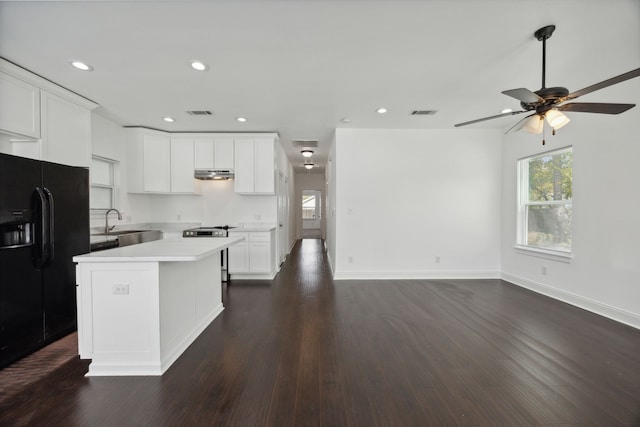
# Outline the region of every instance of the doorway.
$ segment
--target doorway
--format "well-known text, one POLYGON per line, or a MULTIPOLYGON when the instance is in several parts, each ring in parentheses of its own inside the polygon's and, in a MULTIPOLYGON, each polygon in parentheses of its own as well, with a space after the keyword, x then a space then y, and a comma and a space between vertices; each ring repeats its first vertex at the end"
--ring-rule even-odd
POLYGON ((302 238, 317 239, 322 238, 321 226, 322 212, 321 206, 322 194, 320 190, 303 190, 302 197, 302 238))

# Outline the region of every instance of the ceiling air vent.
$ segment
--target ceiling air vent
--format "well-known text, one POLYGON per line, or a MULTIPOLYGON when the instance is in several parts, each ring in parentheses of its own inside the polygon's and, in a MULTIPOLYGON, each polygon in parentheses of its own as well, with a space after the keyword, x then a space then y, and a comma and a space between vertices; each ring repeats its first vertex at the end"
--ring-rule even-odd
POLYGON ((291 140, 294 147, 302 148, 303 147, 318 147, 318 141, 316 140, 310 140, 299 139, 295 140, 291 140))
POLYGON ((437 110, 414 110, 409 114, 414 116, 423 115, 432 115, 436 114, 437 110))
POLYGON ((214 114, 210 111, 206 110, 194 110, 190 111, 186 111, 187 114, 194 116, 211 116, 214 114))

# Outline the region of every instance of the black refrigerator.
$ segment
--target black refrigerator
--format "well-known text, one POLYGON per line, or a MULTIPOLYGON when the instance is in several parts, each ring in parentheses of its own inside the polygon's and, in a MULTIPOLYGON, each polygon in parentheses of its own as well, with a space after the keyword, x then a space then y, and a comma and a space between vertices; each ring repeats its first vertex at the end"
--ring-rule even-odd
POLYGON ((75 267, 71 257, 90 252, 89 221, 89 172, 87 168, 75 167, 28 159, 0 153, 0 369, 38 349, 76 330, 76 290, 75 267))

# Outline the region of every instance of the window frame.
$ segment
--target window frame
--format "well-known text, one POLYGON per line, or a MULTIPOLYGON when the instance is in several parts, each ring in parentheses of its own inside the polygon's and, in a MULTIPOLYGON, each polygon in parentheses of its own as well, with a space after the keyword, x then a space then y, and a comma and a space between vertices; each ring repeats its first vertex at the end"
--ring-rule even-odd
MULTIPOLYGON (((117 181, 118 161, 108 158, 96 155, 92 155, 91 162, 93 167, 93 162, 96 161, 107 163, 110 169, 111 181, 110 185, 95 183, 93 179, 94 175, 93 174, 94 168, 92 167, 90 171, 90 188, 111 189, 111 199, 109 208, 95 208, 90 206, 90 212, 97 214, 103 213, 112 208, 117 208, 116 203, 117 199, 116 195, 118 186, 117 181)), ((91 204, 91 197, 90 202, 91 204)))
MULTIPOLYGON (((551 150, 524 157, 517 160, 517 200, 516 243, 514 247, 518 253, 526 254, 564 262, 570 262, 573 258, 573 241, 570 250, 564 250, 533 245, 528 244, 528 206, 569 206, 572 210, 573 206, 573 163, 572 166, 572 195, 570 199, 539 201, 529 201, 529 165, 532 160, 551 155, 561 154, 564 152, 571 152, 573 160, 573 145, 560 148, 551 150)), ((573 227, 571 227, 571 235, 573 235, 573 227)), ((573 210, 571 214, 573 219, 573 210)))

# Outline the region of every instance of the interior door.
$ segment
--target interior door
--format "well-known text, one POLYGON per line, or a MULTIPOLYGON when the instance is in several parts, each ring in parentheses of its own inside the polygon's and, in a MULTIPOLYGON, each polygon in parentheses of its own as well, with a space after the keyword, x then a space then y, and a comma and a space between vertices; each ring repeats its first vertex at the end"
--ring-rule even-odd
POLYGON ((277 199, 278 209, 278 226, 277 230, 278 248, 278 256, 279 264, 281 264, 285 261, 287 253, 289 240, 288 236, 289 224, 289 206, 288 201, 289 197, 288 178, 282 174, 279 174, 278 193, 277 199))

